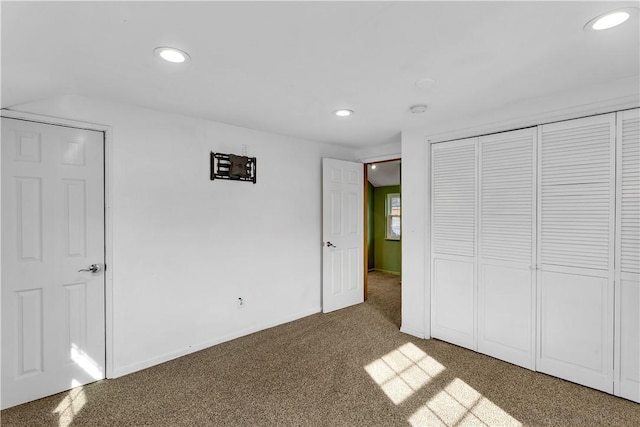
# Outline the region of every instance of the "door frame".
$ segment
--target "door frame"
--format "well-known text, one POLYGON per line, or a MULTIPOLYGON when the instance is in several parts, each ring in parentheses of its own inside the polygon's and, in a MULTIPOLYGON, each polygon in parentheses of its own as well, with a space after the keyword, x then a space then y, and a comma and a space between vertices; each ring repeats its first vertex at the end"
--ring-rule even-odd
POLYGON ((103 166, 104 180, 104 206, 105 268, 105 378, 113 378, 114 367, 113 362, 113 336, 114 332, 113 323, 114 314, 113 299, 113 187, 112 181, 113 151, 113 132, 111 126, 36 114, 8 109, 0 109, 0 117, 58 126, 101 132, 103 133, 104 162, 103 166))
MULTIPOLYGON (((364 166, 363 181, 364 190, 363 205, 363 214, 364 218, 363 223, 363 250, 364 290, 364 301, 366 301, 368 297, 368 236, 369 238, 368 229, 368 202, 369 198, 368 183, 369 166, 373 164, 394 162, 396 161, 400 162, 400 187, 402 193, 402 175, 401 170, 402 160, 401 155, 390 155, 379 158, 363 159, 362 161, 364 166)), ((402 268, 401 266, 400 277, 402 277, 402 268)))

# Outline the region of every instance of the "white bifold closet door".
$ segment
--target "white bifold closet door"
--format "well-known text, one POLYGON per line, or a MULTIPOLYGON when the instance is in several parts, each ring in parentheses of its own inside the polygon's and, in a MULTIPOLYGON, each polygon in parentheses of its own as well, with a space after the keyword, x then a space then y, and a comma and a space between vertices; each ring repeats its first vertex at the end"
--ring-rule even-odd
POLYGON ((535 264, 536 166, 536 127, 520 130, 481 137, 479 141, 480 154, 479 169, 480 186, 479 184, 478 295, 478 351, 530 369, 535 369, 535 269, 531 267, 535 264))
POLYGON ((615 367, 615 394, 640 403, 640 194, 640 110, 636 109, 618 113, 617 128, 617 198, 616 275, 615 327, 616 339, 614 367, 615 367))
POLYGON ((540 126, 539 138, 538 245, 538 287, 537 370, 607 392, 613 392, 614 253, 615 195, 615 113, 540 126))
POLYGON ((535 272, 534 265, 535 249, 536 127, 511 132, 432 145, 432 331, 431 336, 532 369, 535 368, 535 272))
POLYGON ((431 332, 433 337, 471 349, 476 350, 476 228, 475 224, 477 183, 476 176, 476 154, 477 138, 431 145, 432 153, 432 184, 431 223, 432 236, 431 243, 432 323, 431 332))

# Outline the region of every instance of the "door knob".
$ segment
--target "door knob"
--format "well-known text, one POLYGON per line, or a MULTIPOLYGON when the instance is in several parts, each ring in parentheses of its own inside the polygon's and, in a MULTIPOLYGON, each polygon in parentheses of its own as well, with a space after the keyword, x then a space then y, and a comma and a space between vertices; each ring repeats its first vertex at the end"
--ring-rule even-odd
POLYGON ((337 247, 330 242, 327 242, 326 245, 327 247, 331 247, 335 248, 337 247))
POLYGON ((99 272, 101 267, 100 266, 99 264, 92 264, 86 269, 77 270, 80 272, 86 272, 95 273, 99 272))

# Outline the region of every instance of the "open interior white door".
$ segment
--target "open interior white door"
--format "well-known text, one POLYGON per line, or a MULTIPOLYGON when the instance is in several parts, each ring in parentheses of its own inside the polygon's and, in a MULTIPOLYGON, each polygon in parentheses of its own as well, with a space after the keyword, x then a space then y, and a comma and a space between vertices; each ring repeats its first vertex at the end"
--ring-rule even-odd
POLYGON ((2 118, 2 382, 1 407, 5 408, 60 392, 104 378, 105 355, 104 278, 104 219, 103 136, 101 132, 2 118))
POLYGON ((364 220, 363 165, 359 163, 323 158, 323 312, 329 312, 364 302, 364 287, 363 224, 364 220))

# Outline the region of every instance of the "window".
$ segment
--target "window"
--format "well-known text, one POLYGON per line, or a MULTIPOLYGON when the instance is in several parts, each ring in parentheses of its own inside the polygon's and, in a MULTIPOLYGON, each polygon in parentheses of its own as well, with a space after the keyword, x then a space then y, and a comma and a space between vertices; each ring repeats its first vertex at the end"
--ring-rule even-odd
POLYGON ((401 201, 399 193, 387 193, 386 210, 386 225, 387 223, 386 236, 386 240, 400 240, 401 232, 401 201))

